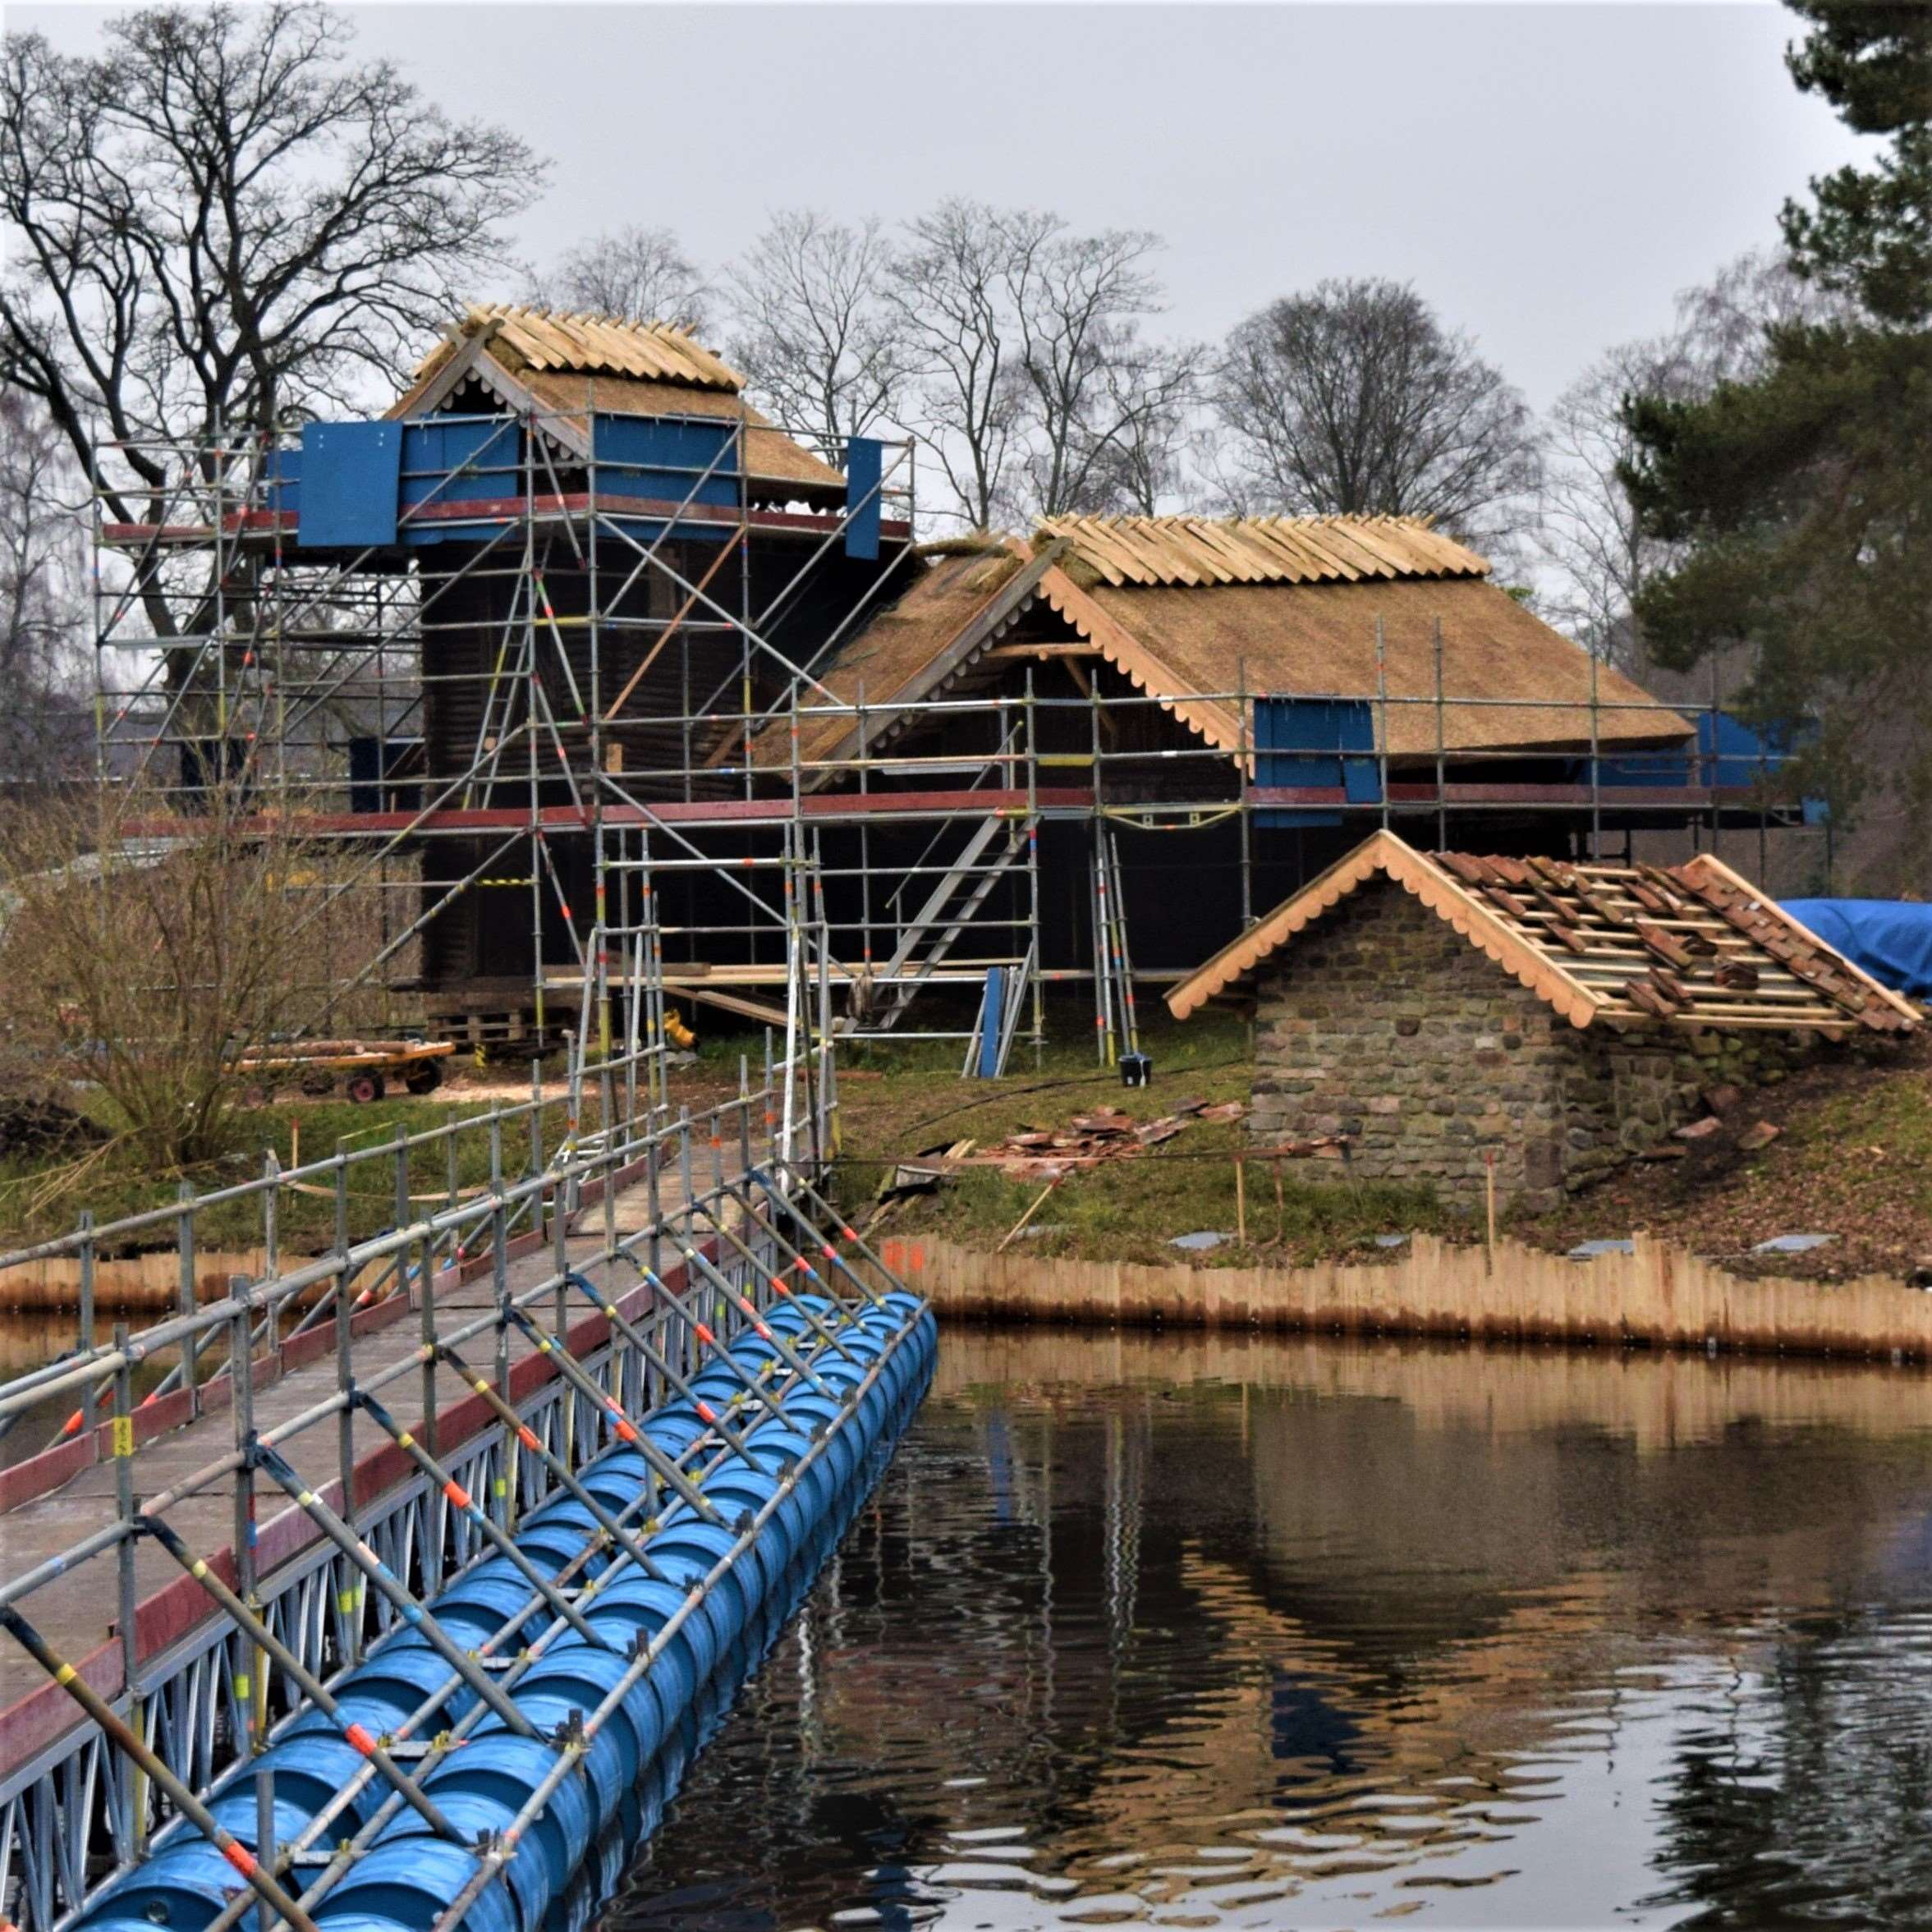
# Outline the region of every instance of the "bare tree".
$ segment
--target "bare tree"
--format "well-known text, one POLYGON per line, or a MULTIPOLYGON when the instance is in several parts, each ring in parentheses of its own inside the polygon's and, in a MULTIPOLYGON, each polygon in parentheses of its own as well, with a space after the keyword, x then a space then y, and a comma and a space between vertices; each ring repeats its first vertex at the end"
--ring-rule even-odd
POLYGON ((1651 668, 1633 610, 1640 592, 1653 574, 1670 566, 1676 548, 1644 531, 1619 475, 1636 450, 1625 418, 1627 403, 1640 395, 1682 401, 1707 395, 1722 382, 1749 380, 1764 366, 1771 331, 1791 323, 1824 321, 1844 312, 1843 300, 1799 278, 1778 255, 1755 250, 1725 266, 1712 280, 1678 295, 1673 327, 1665 334, 1615 346, 1592 363, 1559 397, 1548 419, 1544 505, 1535 547, 1553 578, 1551 612, 1590 647, 1643 677, 1651 668))
POLYGON ((1535 424, 1525 401, 1462 334, 1448 328, 1411 287, 1380 279, 1325 280, 1310 291, 1278 301, 1241 323, 1230 337, 1214 381, 1214 406, 1225 438, 1223 484, 1235 507, 1301 513, 1388 513, 1429 516, 1471 541, 1494 545, 1523 527, 1540 473, 1535 424))
POLYGON ((1682 393, 1688 386, 1688 368, 1677 345, 1668 337, 1621 344, 1597 359, 1563 392, 1550 412, 1547 429, 1543 512, 1535 549, 1555 575, 1548 613, 1595 652, 1641 678, 1646 667, 1642 643, 1631 616, 1635 599, 1651 573, 1667 561, 1668 548, 1645 533, 1618 477, 1618 466, 1634 453, 1634 439, 1622 421, 1622 405, 1633 394, 1682 393))
POLYGON ((1039 247, 1019 255, 1007 289, 1026 393, 1026 416, 1030 433, 1025 466, 1031 507, 1049 516, 1091 504, 1091 484, 1141 402, 1138 385, 1117 380, 1137 348, 1136 320, 1159 307, 1159 284, 1144 265, 1160 245, 1157 236, 1144 231, 1109 231, 1091 237, 1074 237, 1057 220, 1039 247))
MULTIPOLYGON (((150 827, 164 815, 158 799, 143 790, 87 789, 16 810, 0 819, 0 1033, 12 1072, 99 1086, 113 1104, 118 1131, 163 1171, 190 1166, 225 1151, 236 1113, 255 1076, 242 1063, 243 1053, 301 1030, 323 1013, 329 991, 315 973, 315 933, 290 912, 293 882, 317 876, 332 863, 328 853, 296 838, 279 819, 259 820, 240 792, 212 790, 190 835, 156 838, 150 827)), ((331 925, 331 970, 356 963, 356 946, 331 925)))
POLYGON ((893 263, 891 292, 918 377, 909 428, 934 457, 954 501, 954 513, 975 528, 990 528, 1011 488, 1026 412, 1026 387, 1011 305, 1011 289, 1030 280, 1035 259, 1059 225, 1055 217, 1035 213, 1004 213, 965 199, 952 198, 909 225, 907 243, 893 263))
POLYGON ((1050 212, 998 209, 956 198, 916 223, 893 265, 893 290, 920 379, 911 394, 913 433, 934 453, 962 520, 984 528, 998 517, 1140 507, 1154 501, 1173 474, 1183 418, 1195 390, 1200 351, 1185 344, 1152 345, 1140 333, 1140 320, 1161 307, 1161 286, 1149 265, 1160 241, 1147 232, 1113 230, 1081 236, 1050 212))
POLYGON ((709 306, 714 292, 670 228, 631 224, 595 237, 565 252, 552 271, 531 284, 531 298, 562 309, 601 314, 623 320, 662 320, 700 336, 709 325, 709 306))
POLYGON ((1039 441, 1027 457, 1032 510, 1043 516, 1072 512, 1154 515, 1178 489, 1205 356, 1204 346, 1191 342, 1149 343, 1130 327, 1108 331, 1092 352, 1094 366, 1060 438, 1050 437, 1042 411, 1039 441))
POLYGON ((730 350, 758 395, 787 425, 818 433, 830 446, 897 419, 908 369, 907 328, 903 312, 888 300, 891 257, 878 219, 870 217, 856 225, 838 223, 813 210, 780 210, 729 275, 737 328, 730 350))
POLYGON ((1787 326, 1853 320, 1856 305, 1847 297, 1797 273, 1783 255, 1762 249, 1750 250, 1720 268, 1709 282, 1679 291, 1670 342, 1689 393, 1707 394, 1720 383, 1752 380, 1763 374, 1771 360, 1770 342, 1774 333, 1787 326))
POLYGON ((0 712, 0 785, 15 792, 35 790, 75 773, 90 737, 79 698, 85 660, 85 527, 80 510, 85 488, 57 431, 18 391, 0 390, 0 688, 7 696, 0 712))
MULTIPOLYGON (((262 7, 149 7, 109 21, 103 52, 86 57, 59 54, 38 34, 8 34, 0 53, 0 218, 8 230, 11 270, 0 285, 0 379, 37 398, 118 521, 160 521, 181 463, 155 444, 225 445, 240 478, 257 458, 250 445, 292 407, 351 399, 377 374, 392 378, 404 345, 446 319, 461 296, 502 266, 501 224, 535 198, 543 171, 521 140, 489 126, 450 121, 388 61, 356 62, 346 18, 308 0, 272 0, 262 7)), ((149 558, 140 583, 150 628, 163 643, 185 632, 162 588, 164 562, 149 558)), ((168 650, 168 675, 177 688, 189 677, 192 652, 168 650)))

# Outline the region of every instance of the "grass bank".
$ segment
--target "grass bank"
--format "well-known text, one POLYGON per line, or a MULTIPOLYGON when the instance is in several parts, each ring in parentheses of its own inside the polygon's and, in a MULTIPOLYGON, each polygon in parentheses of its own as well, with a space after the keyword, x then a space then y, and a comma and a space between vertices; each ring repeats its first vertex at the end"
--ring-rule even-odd
MULTIPOLYGON (((1530 1245, 1558 1250, 1644 1228, 1738 1272, 1838 1279, 1932 1265, 1932 1041, 1917 1041, 1878 1067, 1833 1059, 1748 1095, 1730 1126, 1768 1121, 1781 1131, 1767 1148, 1742 1150, 1733 1131, 1690 1143, 1682 1159, 1635 1164, 1549 1216, 1505 1218, 1508 1232, 1530 1245), (1753 1256, 1759 1241, 1805 1231, 1835 1237, 1806 1254, 1753 1256)), ((971 1138, 983 1146, 1026 1127, 1055 1128, 1104 1103, 1146 1121, 1190 1099, 1211 1104, 1249 1098, 1251 1069, 1245 1024, 1213 1012, 1177 1026, 1152 1001, 1143 1010, 1155 1084, 1131 1091, 1096 1065, 1073 1007, 1054 1015, 1060 1036, 1039 1058, 1017 1046, 1012 1073, 998 1081, 961 1081, 956 1044, 911 1041, 842 1053, 840 1200, 860 1213, 893 1168, 920 1152, 971 1138)), ((1234 1154, 1246 1134, 1242 1122, 1193 1123, 1165 1145, 1070 1176, 1047 1198, 1016 1248, 1038 1255, 1150 1263, 1175 1262, 1174 1236, 1237 1228, 1234 1154)), ((1420 1231, 1461 1241, 1478 1237, 1471 1217, 1443 1210, 1427 1188, 1308 1177, 1313 1163, 1283 1162, 1278 1198, 1270 1165, 1248 1163, 1246 1246, 1232 1242, 1185 1258, 1204 1267, 1388 1259, 1376 1237, 1420 1231)), ((339 1139, 361 1148, 477 1113, 528 1090, 512 1070, 464 1070, 434 1097, 391 1097, 366 1107, 286 1096, 237 1120, 235 1154, 186 1178, 203 1193, 259 1173, 264 1151, 311 1159, 333 1152, 339 1139)), ((173 1202, 180 1177, 154 1174, 122 1148, 0 1163, 0 1246, 16 1246, 71 1230, 83 1204, 101 1221, 173 1202)), ((926 1232, 981 1250, 996 1246, 1039 1197, 1044 1183, 971 1168, 935 1193, 898 1201, 884 1225, 894 1235, 926 1232)), ((672 1101, 703 1108, 735 1091, 740 1048, 762 1056, 757 1041, 706 1039, 697 1065, 674 1076, 672 1101)), ((366 1236, 393 1223, 392 1168, 374 1162, 355 1176, 349 1197, 351 1233, 366 1236)), ((285 1252, 319 1251, 332 1237, 333 1200, 306 1194, 287 1203, 281 1233, 285 1252)), ((260 1238, 259 1209, 239 1204, 205 1210, 200 1226, 209 1244, 246 1246, 260 1238)), ((441 1148, 412 1154, 408 1186, 414 1195, 444 1194, 451 1180, 441 1148)), ((488 1180, 488 1144, 480 1134, 460 1145, 455 1185, 469 1189, 488 1180)), ((504 1163, 512 1175, 528 1171, 532 1145, 525 1127, 507 1137, 504 1163)), ((560 1098, 542 1109, 541 1147, 553 1149, 567 1123, 560 1098)))
MULTIPOLYGON (((1246 1101, 1252 1081, 1246 1025, 1232 1016, 1209 1012, 1181 1026, 1144 1009, 1144 1045, 1154 1059, 1154 1085, 1123 1090, 1117 1073, 1097 1068, 1090 1042, 1049 1044, 1036 1067, 1025 1049, 1015 1048, 1014 1070, 999 1081, 960 1081, 957 1048, 940 1054, 916 1046, 883 1049, 845 1069, 840 1086, 842 1202, 860 1210, 895 1167, 914 1154, 971 1137, 983 1146, 1026 1127, 1053 1128, 1101 1104, 1117 1104, 1142 1122, 1171 1111, 1182 1099, 1246 1101)), ((1145 1262, 1176 1260, 1172 1237, 1195 1231, 1232 1231, 1237 1223, 1234 1154, 1247 1130, 1234 1122, 1191 1124, 1176 1138, 1144 1153, 1074 1174, 1057 1186, 1022 1237, 1027 1253, 1145 1262)), ((1269 1168, 1251 1163, 1246 1175, 1247 1248, 1232 1243, 1188 1257, 1206 1267, 1252 1261, 1259 1253, 1291 1264, 1344 1254, 1378 1255, 1377 1234, 1452 1227, 1426 1188, 1305 1181, 1293 1161, 1282 1163, 1279 1200, 1269 1168)), ((927 1232, 969 1246, 990 1246, 1003 1237, 1042 1192, 1042 1182, 1011 1179, 991 1168, 967 1168, 935 1193, 897 1203, 886 1224, 896 1235, 927 1232)))
MULTIPOLYGON (((1880 1273, 1923 1278, 1932 1271, 1932 1039, 1920 1038, 1877 1063, 1838 1055, 1746 1094, 1710 1138, 1671 1144, 1680 1157, 1635 1163, 1549 1215, 1504 1215, 1504 1230, 1528 1246, 1563 1252, 1585 1239, 1622 1239, 1642 1229, 1740 1274, 1840 1281, 1880 1273), (1758 1244, 1798 1232, 1829 1234, 1831 1241, 1802 1253, 1755 1254, 1758 1244), (1738 1133, 1762 1122, 1779 1130, 1766 1147, 1740 1146, 1738 1133)), ((1155 1009, 1148 1041, 1157 1066, 1154 1087, 1129 1093, 1093 1066, 1090 1047, 1053 1046, 1042 1062, 994 1083, 958 1081, 956 1060, 879 1059, 873 1077, 849 1078, 842 1088, 845 1204, 856 1209, 871 1196, 891 1165, 925 1149, 972 1136, 983 1145, 1024 1127, 1053 1127, 1106 1100, 1145 1120, 1187 1098, 1246 1099, 1251 1077, 1245 1026, 1233 1016, 1209 1012, 1176 1026, 1155 1009)), ((1174 1263, 1173 1236, 1237 1228, 1233 1154, 1246 1130, 1232 1123, 1195 1126, 1149 1154, 1071 1176, 1056 1187, 1017 1246, 1040 1256, 1174 1263)), ((1185 1257, 1205 1268, 1390 1258, 1376 1236, 1420 1231, 1464 1241, 1480 1237, 1472 1218, 1442 1209, 1427 1188, 1306 1178, 1310 1164, 1286 1162, 1278 1204, 1269 1167, 1251 1162, 1246 1187, 1247 1240, 1185 1257)), ((1041 1185, 975 1168, 930 1195, 899 1201, 883 1225, 895 1235, 927 1233, 983 1251, 998 1244, 1041 1192, 1041 1185)))
MULTIPOLYGON (((184 1182, 198 1194, 212 1192, 259 1175, 270 1151, 286 1168, 296 1157, 311 1162, 345 1147, 356 1151, 394 1140, 399 1128, 411 1136, 487 1110, 490 1102, 453 1090, 432 1097, 398 1096, 369 1104, 292 1099, 246 1110, 236 1118, 233 1152, 182 1174, 161 1175, 124 1142, 0 1163, 0 1246, 18 1246, 72 1231, 79 1209, 90 1209, 97 1225, 175 1203, 184 1182)), ((394 1164, 387 1160, 351 1167, 348 1190, 350 1232, 358 1238, 394 1224, 394 1164)), ((287 1254, 319 1251, 333 1239, 336 1204, 328 1193, 283 1193, 280 1213, 280 1241, 287 1254)), ((204 1246, 246 1246, 263 1238, 259 1205, 242 1200, 212 1205, 196 1215, 197 1237, 204 1246)), ((425 1195, 447 1191, 452 1178, 446 1150, 437 1145, 411 1150, 408 1163, 408 1191, 425 1195)), ((491 1165, 486 1135, 458 1137, 454 1184, 461 1190, 486 1182, 491 1165)), ((528 1171, 533 1144, 526 1128, 505 1139, 504 1165, 512 1175, 528 1171)), ((553 1150, 567 1127, 567 1106, 559 1101, 543 1108, 542 1146, 553 1150)), ((167 1246, 169 1231, 162 1228, 135 1246, 167 1246)))
POLYGON ((1731 1132, 1689 1143, 1682 1159, 1635 1164, 1549 1216, 1523 1224, 1524 1237, 1544 1246, 1566 1247, 1583 1238, 1621 1237, 1641 1227, 1737 1271, 1840 1281, 1872 1273, 1921 1274, 1932 1264, 1932 1041, 1920 1036, 1875 1065, 1834 1057, 1748 1095, 1726 1124, 1767 1122, 1780 1131, 1762 1150, 1742 1150, 1731 1132), (1756 1244, 1784 1234, 1829 1232, 1833 1241, 1803 1254, 1754 1255, 1756 1244))
MULTIPOLYGON (((175 1204, 184 1182, 201 1195, 259 1177, 270 1152, 283 1167, 329 1158, 340 1148, 358 1153, 481 1114, 527 1097, 530 1083, 511 1069, 465 1067, 431 1097, 396 1094, 366 1104, 280 1094, 268 1104, 236 1113, 229 1153, 186 1173, 159 1173, 124 1140, 0 1160, 0 1248, 16 1247, 72 1232, 80 1208, 91 1209, 96 1225, 175 1204)), ((487 1184, 491 1163, 489 1135, 480 1131, 455 1136, 453 1165, 447 1141, 409 1150, 406 1189, 422 1205, 487 1184)), ((503 1137, 503 1171, 512 1178, 533 1172, 533 1161, 552 1154, 568 1129, 569 1113, 560 1077, 546 1080, 544 1104, 507 1125, 503 1137)), ((395 1225, 395 1161, 385 1158, 351 1166, 347 1191, 350 1232, 358 1239, 395 1225)), ((320 1252, 333 1241, 336 1212, 332 1190, 282 1193, 278 1235, 283 1253, 320 1252)), ((722 1042, 695 1067, 679 1071, 672 1083, 672 1103, 702 1109, 737 1092, 736 1049, 722 1042)), ((259 1203, 240 1200, 209 1205, 197 1214, 198 1237, 204 1247, 249 1246, 263 1239, 259 1203)), ((165 1227, 105 1253, 168 1246, 172 1232, 165 1227)), ((581 1131, 594 1133, 603 1125, 594 1090, 586 1092, 581 1131)), ((112 1135, 116 1125, 99 1095, 80 1100, 112 1135)))

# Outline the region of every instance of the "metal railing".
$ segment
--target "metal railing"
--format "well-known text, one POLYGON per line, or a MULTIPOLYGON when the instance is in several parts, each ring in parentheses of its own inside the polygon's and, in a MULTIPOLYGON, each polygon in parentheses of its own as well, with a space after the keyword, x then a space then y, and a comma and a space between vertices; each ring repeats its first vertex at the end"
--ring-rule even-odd
MULTIPOLYGON (((96 1453, 113 1467, 112 1497, 64 1507, 59 1530, 31 1549, 16 1535, 0 1596, 0 1618, 94 1719, 81 1723, 52 1687, 0 1711, 0 1914, 26 1932, 53 1932, 107 1876, 142 1858, 171 1819, 194 1815, 198 1797, 402 1619, 421 1628, 425 1600, 606 1445, 675 1390, 782 1293, 787 1269, 861 1279, 839 1249, 808 1150, 830 1145, 831 1081, 781 1056, 757 1086, 741 1061, 737 1094, 697 1113, 656 1103, 625 1110, 622 1058, 591 1070, 603 1105, 594 1131, 576 1117, 546 1150, 541 1098, 302 1163, 189 1198, 0 1256, 0 1269, 71 1256, 87 1283, 118 1245, 168 1237, 177 1244, 184 1305, 138 1329, 116 1320, 105 1342, 85 1290, 73 1351, 0 1384, 0 1420, 77 1408, 48 1480, 96 1453), (204 1305, 194 1301, 204 1217, 258 1214, 268 1265, 204 1305), (333 1205, 335 1235, 318 1254, 288 1255, 281 1237, 292 1191, 321 1189, 333 1205), (160 1617, 136 1573, 139 1553, 158 1546, 177 1560, 194 1613, 160 1617), (140 1448, 183 1429, 211 1435, 202 1460, 183 1435, 158 1494, 136 1495, 140 1448), (314 1389, 294 1412, 266 1426, 256 1404, 263 1386, 307 1373, 314 1389), (392 1224, 359 1230, 350 1209, 362 1178, 381 1180, 392 1224), (232 1531, 220 1557, 195 1545, 213 1504, 232 1531), (439 1162, 452 1183, 420 1197, 411 1163, 439 1162), (452 1182, 480 1142, 489 1171, 473 1186, 452 1182), (264 1495, 289 1506, 258 1522, 264 1495), (143 1402, 136 1381, 166 1370, 143 1402)), ((724 1419, 659 1475, 665 1494, 697 1494, 686 1464, 735 1439, 724 1419)), ((530 1574, 530 1609, 571 1622, 570 1565, 560 1577, 530 1574)), ((438 1645, 456 1675, 475 1674, 485 1697, 508 1676, 438 1645)), ((613 1521, 605 1535, 635 1559, 631 1532, 613 1521)))

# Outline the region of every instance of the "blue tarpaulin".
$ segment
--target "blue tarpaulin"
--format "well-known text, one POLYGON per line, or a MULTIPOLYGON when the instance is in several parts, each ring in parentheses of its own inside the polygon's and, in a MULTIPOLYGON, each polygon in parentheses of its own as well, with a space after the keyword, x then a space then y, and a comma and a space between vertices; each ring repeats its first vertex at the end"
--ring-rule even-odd
POLYGON ((882 524, 882 443, 876 438, 854 437, 848 440, 846 460, 847 485, 847 522, 844 550, 848 557, 865 560, 878 558, 882 524))
POLYGON ((1901 901, 1845 899, 1798 899, 1782 902, 1785 911, 1879 982, 1915 1000, 1932 1000, 1932 905, 1901 901))
MULTIPOLYGON (((1601 757, 1598 762, 1598 782, 1603 788, 1708 787, 1742 792, 1774 779, 1795 751, 1815 734, 1809 727, 1795 731, 1754 727, 1728 713, 1700 712, 1696 716, 1696 744, 1654 751, 1601 757)), ((1822 800, 1801 801, 1802 819, 1806 824, 1823 824, 1826 811, 1822 800)), ((1587 781, 1588 761, 1580 764, 1580 774, 1587 781)))
POLYGON ((297 544, 303 547, 358 548, 392 544, 397 534, 398 480, 405 429, 400 422, 308 423, 302 429, 297 544))
MULTIPOLYGON (((1254 703, 1256 782, 1263 787, 1319 787, 1342 790, 1347 804, 1379 804, 1381 787, 1370 704, 1367 700, 1260 696, 1254 703)), ((1256 811, 1255 824, 1270 827, 1335 826, 1342 822, 1340 811, 1273 805, 1256 811)))

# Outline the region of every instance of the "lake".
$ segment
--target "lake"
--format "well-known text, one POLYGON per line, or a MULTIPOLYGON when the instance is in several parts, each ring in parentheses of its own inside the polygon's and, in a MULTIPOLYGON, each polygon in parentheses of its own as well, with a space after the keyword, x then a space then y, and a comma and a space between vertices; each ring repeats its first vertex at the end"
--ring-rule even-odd
POLYGON ((1006 1931, 1122 1924, 1205 1927, 1919 1926, 1932 1921, 1932 1390, 1923 1373, 1630 1353, 952 1329, 933 1391, 870 1504, 605 1911, 607 1932, 781 1932, 868 1925, 1006 1931))

